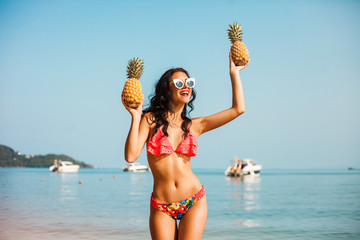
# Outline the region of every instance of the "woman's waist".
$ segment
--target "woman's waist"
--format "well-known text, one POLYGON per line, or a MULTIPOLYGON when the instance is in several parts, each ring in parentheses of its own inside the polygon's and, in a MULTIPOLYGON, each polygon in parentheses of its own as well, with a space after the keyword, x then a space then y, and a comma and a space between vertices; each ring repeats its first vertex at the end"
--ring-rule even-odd
POLYGON ((192 196, 198 192, 202 187, 202 185, 198 178, 194 175, 192 176, 182 177, 164 181, 164 179, 160 180, 154 179, 153 193, 152 194, 157 201, 161 203, 167 203, 178 202, 188 198, 192 196))

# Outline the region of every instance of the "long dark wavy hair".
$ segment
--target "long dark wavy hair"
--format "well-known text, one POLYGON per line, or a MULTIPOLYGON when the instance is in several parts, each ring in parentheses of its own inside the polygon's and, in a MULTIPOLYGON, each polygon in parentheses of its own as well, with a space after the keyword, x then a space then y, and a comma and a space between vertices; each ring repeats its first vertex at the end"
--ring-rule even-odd
MULTIPOLYGON (((167 117, 169 113, 174 113, 171 103, 170 81, 172 76, 175 72, 181 72, 185 73, 189 77, 190 77, 187 71, 182 68, 173 68, 166 71, 161 77, 155 86, 155 92, 150 101, 150 106, 144 110, 143 109, 143 114, 150 112, 152 116, 148 120, 151 124, 154 123, 156 124, 154 133, 157 131, 159 127, 163 126, 163 132, 167 137, 168 135, 167 131, 169 124, 167 117)), ((181 117, 183 120, 181 128, 184 132, 184 137, 186 137, 189 132, 189 124, 191 124, 191 120, 188 116, 190 112, 194 109, 193 102, 196 97, 196 93, 194 89, 192 89, 192 94, 189 102, 185 105, 183 110, 181 114, 181 117), (191 108, 188 113, 187 107, 191 108)))

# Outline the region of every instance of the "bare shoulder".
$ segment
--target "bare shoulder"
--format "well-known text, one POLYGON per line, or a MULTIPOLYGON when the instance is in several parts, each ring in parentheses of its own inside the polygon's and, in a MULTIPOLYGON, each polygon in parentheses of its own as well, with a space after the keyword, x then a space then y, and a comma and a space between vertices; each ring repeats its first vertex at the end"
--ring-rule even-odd
POLYGON ((144 114, 143 117, 150 118, 152 118, 152 113, 150 112, 148 112, 144 114))
POLYGON ((196 117, 198 118, 193 118, 191 124, 191 129, 190 129, 193 134, 194 134, 196 138, 200 136, 202 133, 202 129, 203 129, 202 125, 204 117, 196 117))
POLYGON ((145 113, 142 117, 142 121, 141 119, 142 124, 144 124, 149 128, 151 129, 156 125, 155 122, 154 116, 149 112, 147 113, 145 113))

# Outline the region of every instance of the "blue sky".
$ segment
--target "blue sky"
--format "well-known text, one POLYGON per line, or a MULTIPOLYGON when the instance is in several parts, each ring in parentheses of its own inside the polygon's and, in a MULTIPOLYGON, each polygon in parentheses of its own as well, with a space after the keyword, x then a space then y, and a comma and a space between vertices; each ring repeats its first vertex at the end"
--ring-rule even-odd
MULTIPOLYGON (((191 76, 197 79, 197 97, 192 117, 207 115, 223 110, 231 105, 231 87, 228 75, 228 53, 230 46, 226 31, 228 24, 237 21, 243 25, 244 41, 249 48, 251 64, 241 72, 245 95, 246 113, 226 126, 200 136, 198 156, 191 161, 194 168, 225 168, 234 155, 255 159, 266 168, 335 168, 360 167, 360 97, 359 93, 360 87, 360 1, 210 1, 0 1, 0 143, 26 154, 64 154, 99 167, 122 167, 125 163, 123 156, 124 145, 130 122, 130 116, 121 104, 120 97, 123 85, 126 80, 126 64, 131 57, 139 57, 145 60, 145 71, 141 80, 147 104, 155 83, 168 68, 181 66, 188 70, 191 76)), ((145 150, 138 161, 146 164, 145 150)))

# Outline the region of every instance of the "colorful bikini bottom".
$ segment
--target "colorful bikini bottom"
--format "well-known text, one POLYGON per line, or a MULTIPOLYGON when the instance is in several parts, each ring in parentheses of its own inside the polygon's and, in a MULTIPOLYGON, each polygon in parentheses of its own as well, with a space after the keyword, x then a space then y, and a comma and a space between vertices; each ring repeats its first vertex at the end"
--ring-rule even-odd
POLYGON ((185 213, 198 201, 204 196, 205 196, 206 192, 204 187, 203 185, 199 192, 188 198, 179 202, 173 203, 164 204, 162 203, 158 203, 154 198, 152 193, 151 197, 151 203, 153 207, 167 214, 175 220, 180 220, 185 213))

